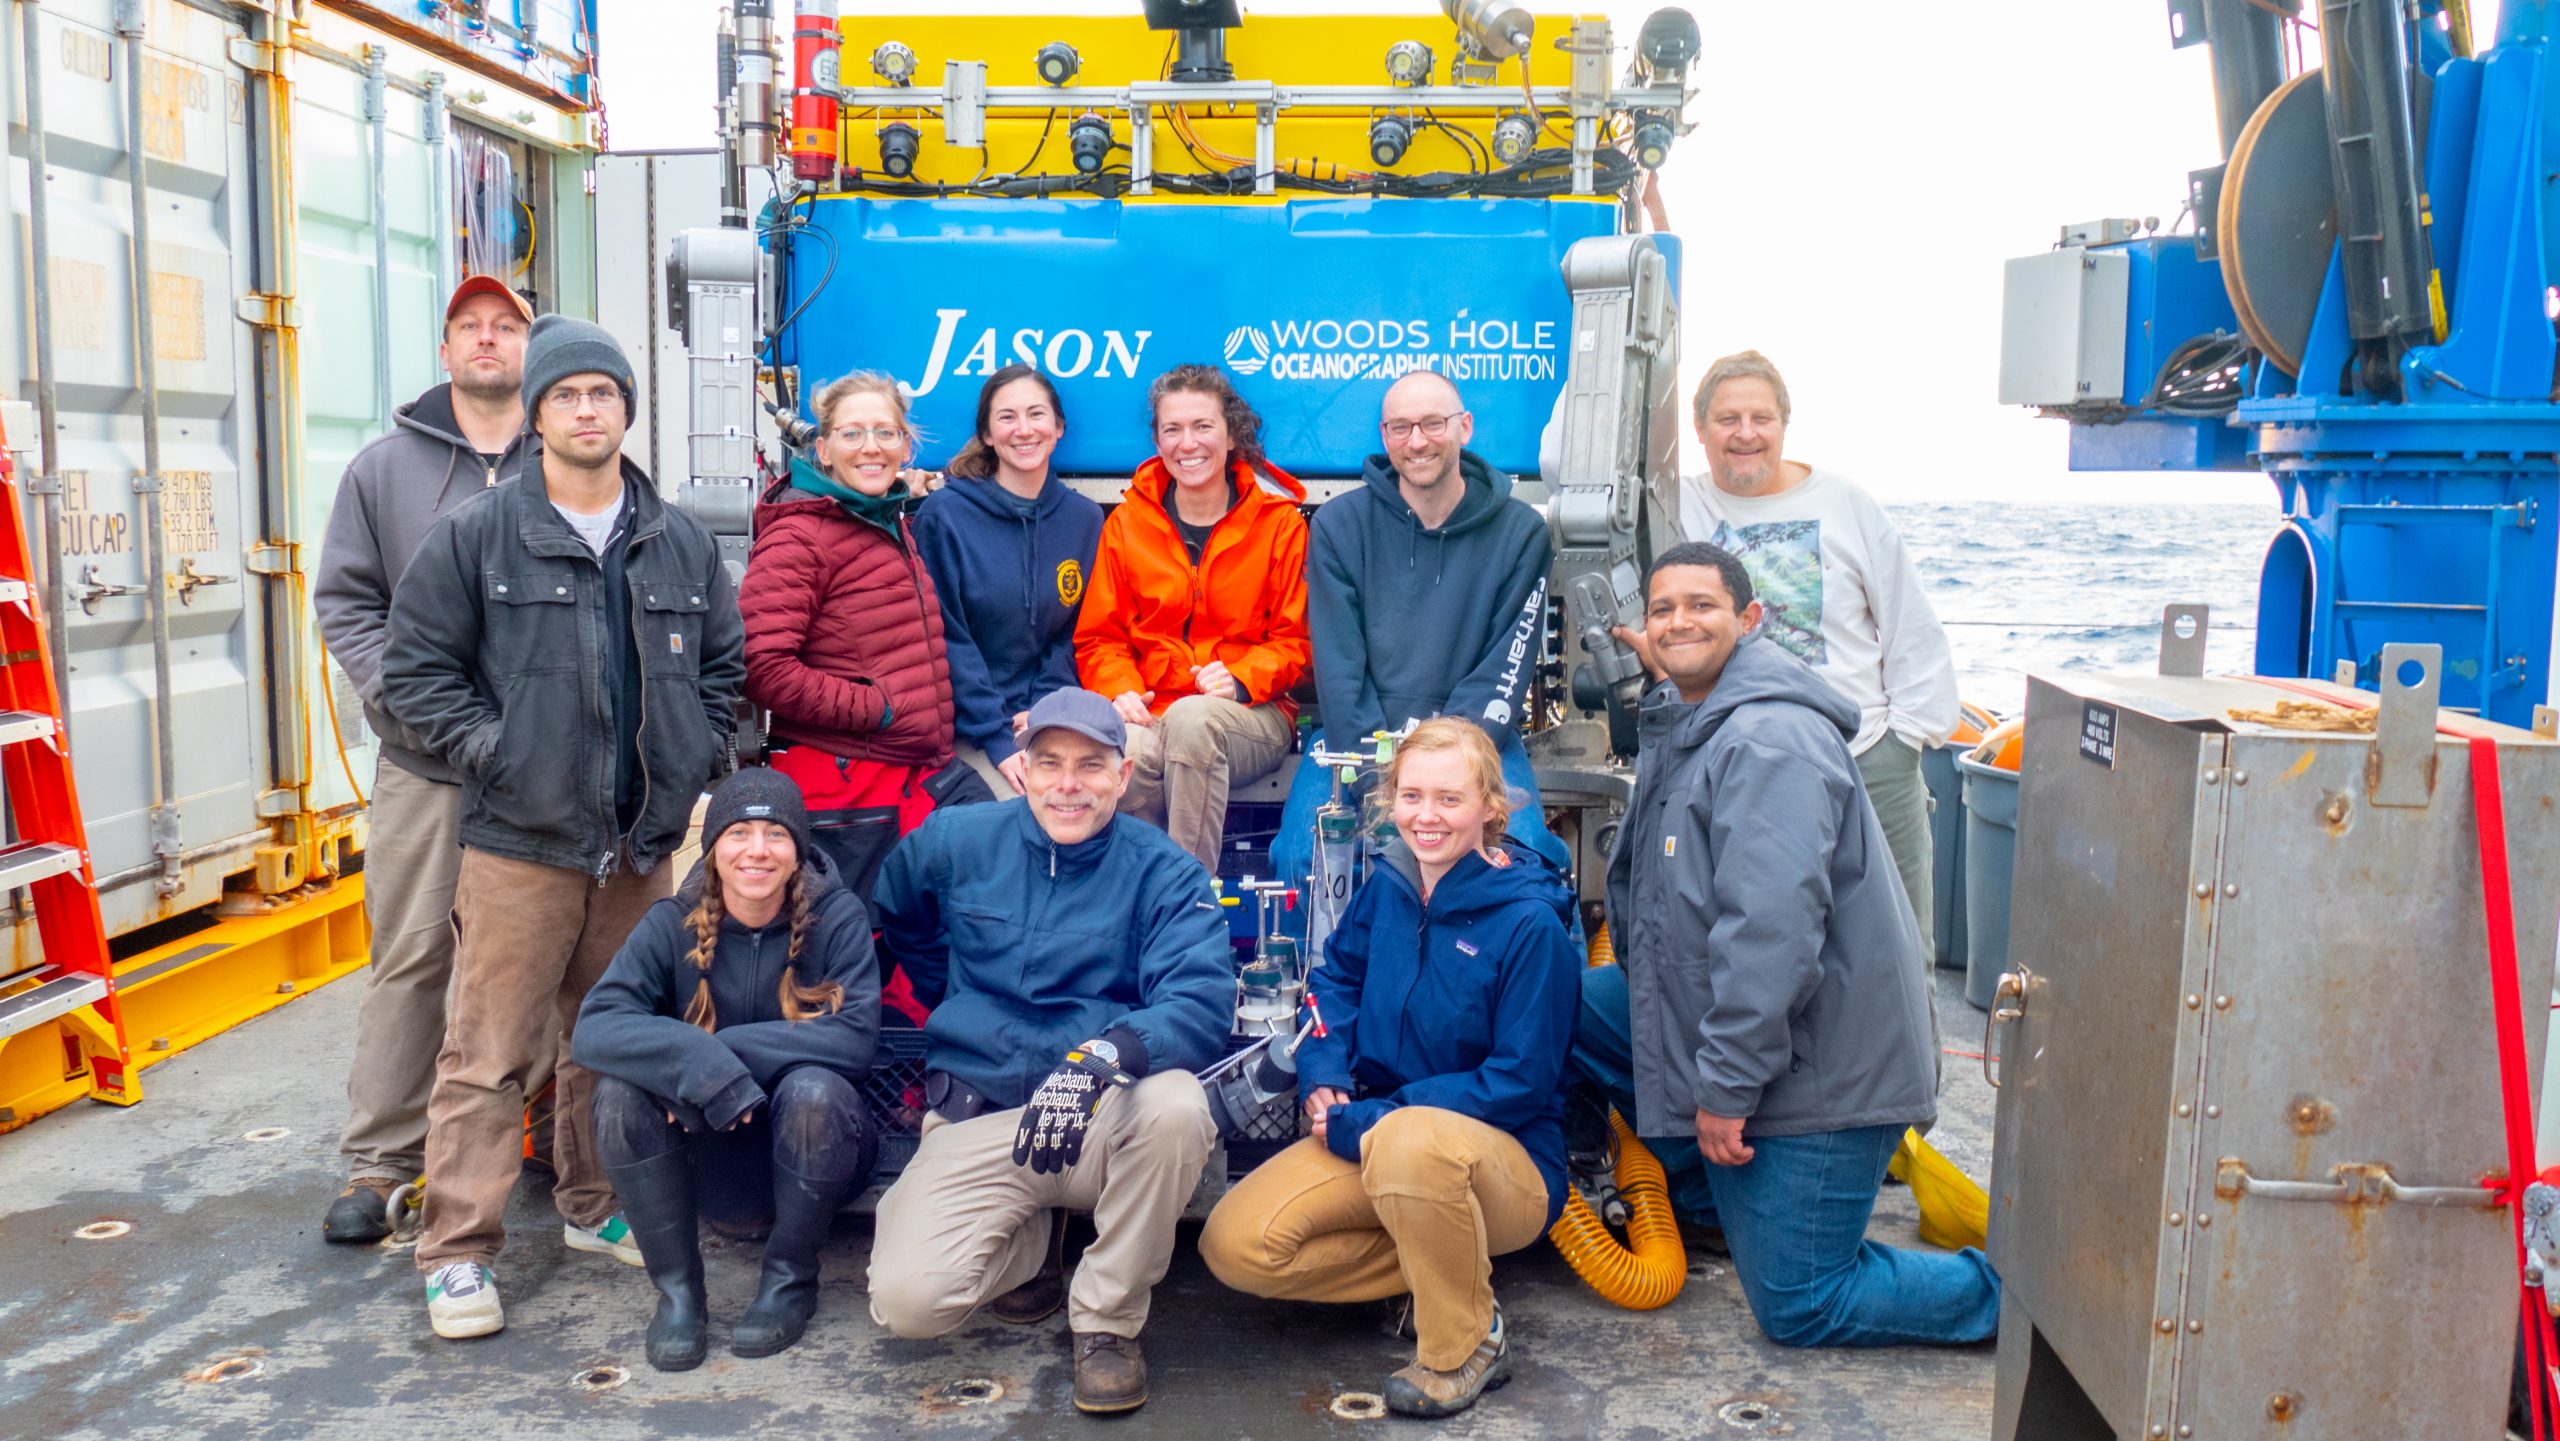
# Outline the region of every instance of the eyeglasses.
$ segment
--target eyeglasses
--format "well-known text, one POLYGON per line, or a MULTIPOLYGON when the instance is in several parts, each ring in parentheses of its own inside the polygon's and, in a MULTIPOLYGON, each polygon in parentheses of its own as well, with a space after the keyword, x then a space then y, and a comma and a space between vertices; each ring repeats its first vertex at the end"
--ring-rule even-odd
POLYGON ((859 448, 867 437, 874 445, 884 450, 896 448, 907 439, 907 431, 896 427, 875 427, 847 426, 832 432, 836 441, 848 447, 859 448))
POLYGON ((574 413, 583 402, 589 404, 599 415, 620 409, 624 402, 623 392, 617 387, 607 386, 586 390, 564 387, 554 389, 543 396, 542 403, 547 410, 562 414, 574 413))
POLYGON ((1384 422, 1381 429, 1389 441, 1399 443, 1405 441, 1417 430, 1427 439, 1439 439, 1444 436, 1450 423, 1465 411, 1451 414, 1426 417, 1416 421, 1398 420, 1384 422))

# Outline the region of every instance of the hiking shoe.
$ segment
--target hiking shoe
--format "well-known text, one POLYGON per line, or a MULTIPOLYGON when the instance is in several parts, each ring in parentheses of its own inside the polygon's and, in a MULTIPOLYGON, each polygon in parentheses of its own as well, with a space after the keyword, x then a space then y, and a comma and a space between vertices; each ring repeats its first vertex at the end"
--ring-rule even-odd
POLYGON ((326 1242, 344 1244, 377 1242, 390 1235, 389 1198, 399 1184, 387 1178, 367 1177, 354 1180, 334 1200, 323 1219, 323 1237, 326 1242))
POLYGON ((1147 1399, 1145 1364, 1139 1340, 1101 1332, 1075 1332, 1073 1405, 1086 1414, 1111 1414, 1138 1409, 1147 1399))
POLYGON ((1016 1325, 1033 1324, 1055 1314, 1064 1304, 1067 1289, 1063 1261, 1065 1238, 1065 1215, 1056 1212, 1051 1219, 1051 1238, 1041 1269, 1030 1280, 987 1303, 987 1309, 997 1320, 1016 1325))
POLYGON ((437 1335, 451 1340, 494 1334, 503 1328, 504 1320, 493 1272, 486 1266, 472 1262, 454 1262, 431 1273, 426 1282, 427 1307, 432 1328, 437 1335))
POLYGON ((1425 1419, 1451 1416, 1470 1408, 1484 1392, 1497 1388, 1508 1381, 1510 1353, 1505 1322, 1497 1305, 1491 1328, 1483 1341, 1456 1371, 1442 1372, 1415 1363, 1393 1373, 1383 1390, 1383 1399, 1388 1409, 1397 1414, 1425 1419))
POLYGON ((618 1211, 591 1229, 564 1221, 563 1240, 570 1249, 608 1255, 632 1267, 645 1267, 645 1258, 631 1238, 631 1228, 623 1215, 618 1211))

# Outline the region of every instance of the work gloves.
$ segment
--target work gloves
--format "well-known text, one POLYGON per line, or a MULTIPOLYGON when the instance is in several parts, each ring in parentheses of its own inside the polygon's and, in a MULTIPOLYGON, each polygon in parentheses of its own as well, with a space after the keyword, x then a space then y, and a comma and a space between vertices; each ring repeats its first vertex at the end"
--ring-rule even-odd
POLYGON ((1133 1087, 1148 1066, 1143 1046, 1127 1028, 1116 1028, 1105 1036, 1069 1049, 1061 1066, 1044 1079, 1023 1108, 1012 1151, 1013 1162, 1041 1175, 1061 1172, 1075 1165, 1082 1155, 1086 1133, 1103 1096, 1113 1090, 1133 1087))

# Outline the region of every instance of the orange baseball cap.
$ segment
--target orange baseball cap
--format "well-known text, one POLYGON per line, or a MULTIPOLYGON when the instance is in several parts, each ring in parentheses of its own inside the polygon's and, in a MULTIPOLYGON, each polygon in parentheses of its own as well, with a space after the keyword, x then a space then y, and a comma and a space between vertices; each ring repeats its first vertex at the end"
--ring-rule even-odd
POLYGON ((502 279, 494 275, 480 274, 465 277, 450 295, 444 314, 448 322, 466 301, 478 295, 492 295, 504 298, 528 324, 535 318, 532 309, 524 297, 502 279))

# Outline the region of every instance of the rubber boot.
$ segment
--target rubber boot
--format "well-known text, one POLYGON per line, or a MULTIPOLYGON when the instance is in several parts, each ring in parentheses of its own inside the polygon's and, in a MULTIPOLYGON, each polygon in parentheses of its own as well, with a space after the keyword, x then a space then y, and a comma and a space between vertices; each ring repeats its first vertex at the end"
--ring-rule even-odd
POLYGON ((750 1358, 770 1356, 788 1348, 801 1337, 816 1306, 819 1251, 833 1218, 857 1181, 814 1182, 778 1164, 773 1167, 774 1221, 767 1241, 759 1291, 732 1331, 732 1354, 750 1358))
POLYGON ((687 1152, 680 1148, 635 1164, 603 1167, 659 1298, 647 1332, 646 1357, 654 1369, 683 1372, 700 1364, 707 1352, 707 1305, 697 1228, 695 1195, 687 1152))

